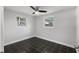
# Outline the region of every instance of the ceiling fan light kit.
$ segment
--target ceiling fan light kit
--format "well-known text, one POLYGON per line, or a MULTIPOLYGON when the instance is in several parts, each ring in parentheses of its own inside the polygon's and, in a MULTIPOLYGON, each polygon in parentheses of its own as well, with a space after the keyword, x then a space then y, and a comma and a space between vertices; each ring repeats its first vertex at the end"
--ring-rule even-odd
POLYGON ((37 11, 34 13, 38 15, 40 13, 37 11))

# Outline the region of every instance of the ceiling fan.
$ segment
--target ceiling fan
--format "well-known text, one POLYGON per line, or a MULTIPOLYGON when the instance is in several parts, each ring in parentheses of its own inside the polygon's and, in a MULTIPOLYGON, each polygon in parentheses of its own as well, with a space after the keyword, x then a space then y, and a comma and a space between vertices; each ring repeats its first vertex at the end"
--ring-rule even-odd
POLYGON ((31 6, 30 6, 34 11, 32 14, 44 13, 48 12, 45 10, 40 10, 38 6, 35 7, 31 6))

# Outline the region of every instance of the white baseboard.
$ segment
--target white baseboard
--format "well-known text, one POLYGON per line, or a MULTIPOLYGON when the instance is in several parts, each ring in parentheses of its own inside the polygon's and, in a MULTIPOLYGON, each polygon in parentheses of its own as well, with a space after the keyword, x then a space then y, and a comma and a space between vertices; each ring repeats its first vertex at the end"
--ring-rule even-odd
POLYGON ((79 49, 76 49, 76 52, 79 53, 79 49))
POLYGON ((22 38, 15 41, 9 42, 5 44, 4 45, 4 46, 17 42, 27 39, 34 37, 35 36, 30 36, 28 37, 22 38))
POLYGON ((68 46, 69 47, 74 48, 74 46, 66 43, 57 41, 47 38, 40 36, 36 36, 36 37, 44 39, 49 41, 53 42, 64 45, 64 46, 68 46), (48 39, 49 39, 50 40, 48 40, 48 39))

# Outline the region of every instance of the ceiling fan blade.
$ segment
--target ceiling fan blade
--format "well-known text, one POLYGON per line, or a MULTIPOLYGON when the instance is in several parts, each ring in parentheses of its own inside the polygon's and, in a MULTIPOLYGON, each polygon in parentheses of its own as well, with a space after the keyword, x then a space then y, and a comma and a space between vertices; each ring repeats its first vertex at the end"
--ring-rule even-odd
POLYGON ((39 10, 39 12, 48 12, 45 10, 39 10))
POLYGON ((31 13, 34 14, 35 14, 35 12, 31 13))
POLYGON ((36 11, 36 10, 37 9, 32 6, 30 6, 32 9, 36 11))

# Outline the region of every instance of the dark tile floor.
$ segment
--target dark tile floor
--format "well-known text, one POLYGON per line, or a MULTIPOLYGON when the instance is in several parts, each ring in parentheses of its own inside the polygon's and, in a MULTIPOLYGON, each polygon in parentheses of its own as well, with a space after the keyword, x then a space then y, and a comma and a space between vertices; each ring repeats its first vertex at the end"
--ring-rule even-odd
POLYGON ((72 48, 59 44, 53 42, 47 41, 43 39, 35 37, 32 38, 18 42, 16 42, 16 43, 5 46, 4 49, 5 53, 76 53, 75 49, 73 48, 72 48))

